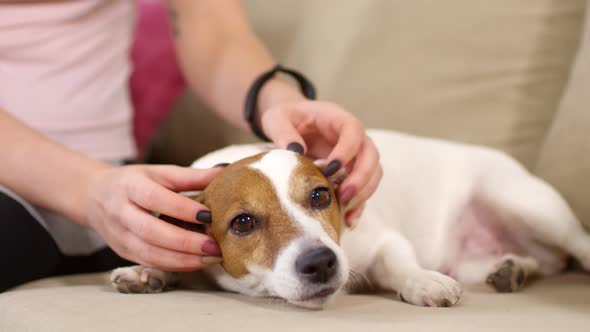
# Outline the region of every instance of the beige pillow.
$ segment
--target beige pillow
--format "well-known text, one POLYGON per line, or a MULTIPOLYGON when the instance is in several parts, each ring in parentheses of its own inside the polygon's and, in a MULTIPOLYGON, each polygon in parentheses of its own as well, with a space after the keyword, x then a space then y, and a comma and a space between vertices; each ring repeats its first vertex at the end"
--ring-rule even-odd
POLYGON ((587 7, 587 18, 583 41, 577 56, 568 85, 560 105, 559 110, 546 140, 536 168, 537 174, 546 179, 563 193, 576 212, 579 217, 590 228, 590 7, 587 7))
MULTIPOLYGON (((444 0, 417 1, 383 0, 345 1, 339 0, 293 0, 289 1, 247 0, 245 4, 256 31, 281 63, 297 68, 308 75, 316 84, 321 98, 338 102, 357 115, 370 127, 379 127, 494 146, 513 154, 528 166, 532 166, 558 104, 579 39, 584 5, 584 0, 444 0)), ((169 120, 156 146, 163 159, 185 163, 202 152, 246 138, 226 126, 221 126, 192 101, 184 99, 180 108, 169 120)))

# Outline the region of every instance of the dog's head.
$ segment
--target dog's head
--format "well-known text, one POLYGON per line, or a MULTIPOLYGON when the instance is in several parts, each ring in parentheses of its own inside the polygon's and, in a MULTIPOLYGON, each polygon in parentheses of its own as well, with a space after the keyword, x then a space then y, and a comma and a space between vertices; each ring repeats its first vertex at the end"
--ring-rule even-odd
POLYGON ((348 276, 348 264, 346 258, 338 244, 342 225, 342 217, 333 182, 324 176, 321 166, 293 152, 284 150, 273 150, 268 152, 243 159, 226 167, 199 196, 199 200, 211 209, 213 222, 206 231, 220 244, 224 261, 218 271, 212 270, 217 281, 223 288, 254 296, 277 296, 297 305, 314 308, 320 307, 345 284, 348 276))

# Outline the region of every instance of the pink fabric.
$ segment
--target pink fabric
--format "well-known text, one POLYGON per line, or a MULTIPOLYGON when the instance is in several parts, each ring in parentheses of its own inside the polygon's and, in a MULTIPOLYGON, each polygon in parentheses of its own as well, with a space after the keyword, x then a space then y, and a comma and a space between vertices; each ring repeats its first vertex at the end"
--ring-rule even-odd
POLYGON ((28 1, 8 3, 0 1, 0 107, 52 140, 69 148, 98 159, 113 160, 132 158, 136 155, 132 125, 133 113, 128 86, 131 69, 129 53, 134 31, 135 6, 132 1, 103 0, 99 1, 49 1, 32 4, 28 1))
POLYGON ((134 122, 134 134, 139 151, 143 151, 143 149, 155 132, 159 124, 170 110, 174 102, 186 87, 184 80, 177 61, 164 1, 156 0, 137 0, 137 22, 134 42, 131 52, 131 56, 134 67, 130 82, 131 95, 135 113, 134 122))

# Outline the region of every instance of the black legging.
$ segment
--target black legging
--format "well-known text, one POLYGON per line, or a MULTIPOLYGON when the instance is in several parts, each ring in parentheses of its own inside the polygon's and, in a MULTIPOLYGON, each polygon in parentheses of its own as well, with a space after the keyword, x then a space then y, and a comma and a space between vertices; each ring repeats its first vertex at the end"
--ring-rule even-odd
POLYGON ((81 273, 105 271, 121 266, 131 265, 131 263, 121 258, 110 249, 106 248, 88 256, 67 256, 61 253, 53 239, 43 226, 19 203, 0 191, 0 263, 2 267, 0 275, 0 292, 29 281, 52 276, 81 273))

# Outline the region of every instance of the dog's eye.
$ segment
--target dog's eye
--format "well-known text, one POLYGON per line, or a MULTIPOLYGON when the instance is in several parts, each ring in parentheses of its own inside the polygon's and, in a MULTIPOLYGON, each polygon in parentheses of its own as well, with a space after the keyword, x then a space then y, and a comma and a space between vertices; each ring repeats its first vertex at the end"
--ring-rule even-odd
POLYGON ((329 206, 331 202, 331 196, 328 188, 324 187, 319 187, 314 189, 311 193, 310 202, 312 208, 321 209, 325 208, 329 206))
POLYGON ((257 224, 257 222, 255 218, 249 215, 245 214, 240 214, 233 219, 230 226, 233 233, 237 235, 243 236, 248 234, 253 231, 257 224))

